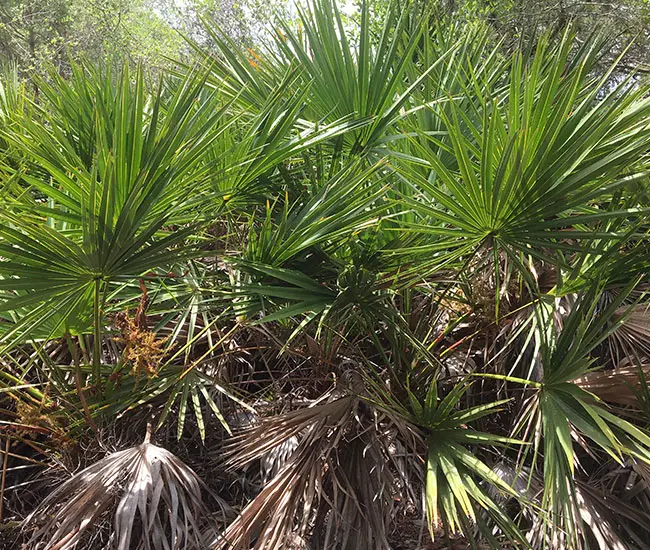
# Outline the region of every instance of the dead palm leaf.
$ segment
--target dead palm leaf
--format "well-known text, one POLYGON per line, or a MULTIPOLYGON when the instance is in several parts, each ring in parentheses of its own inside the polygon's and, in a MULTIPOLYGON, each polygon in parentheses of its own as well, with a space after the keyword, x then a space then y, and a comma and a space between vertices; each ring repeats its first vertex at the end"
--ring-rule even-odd
MULTIPOLYGON (((593 487, 579 480, 576 484, 576 511, 581 521, 581 537, 592 538, 595 543, 593 547, 599 550, 628 550, 635 547, 629 547, 617 528, 622 516, 637 522, 647 521, 648 517, 641 511, 636 510, 612 494, 593 487)), ((519 471, 513 464, 503 461, 493 467, 495 473, 536 506, 540 504, 540 499, 543 489, 543 483, 540 477, 527 471, 519 471)), ((566 541, 563 534, 559 531, 550 538, 544 530, 544 516, 537 507, 525 506, 522 511, 532 526, 528 536, 534 547, 565 548, 566 541)), ((506 504, 504 495, 491 488, 489 492, 502 506, 506 504)))
POLYGON ((638 404, 639 394, 642 385, 650 374, 650 364, 638 366, 621 366, 610 370, 598 371, 593 371, 572 381, 579 387, 594 394, 604 401, 615 403, 626 406, 633 406, 638 404), (643 383, 640 374, 640 369, 644 378, 643 383))
POLYGON ((391 517, 398 477, 397 457, 390 450, 389 421, 373 411, 356 397, 342 397, 330 402, 268 418, 236 438, 232 445, 231 465, 240 467, 262 457, 272 449, 299 435, 300 443, 278 473, 244 509, 241 514, 227 529, 217 548, 241 549, 272 550, 285 548, 285 542, 291 538, 305 538, 313 532, 320 548, 388 549, 387 530, 391 517))
POLYGON ((27 544, 29 548, 48 550, 68 550, 76 547, 85 532, 94 527, 110 510, 114 512, 112 541, 115 550, 172 550, 202 548, 199 534, 198 517, 204 509, 200 491, 201 482, 194 472, 170 452, 150 443, 150 428, 144 442, 136 447, 113 453, 75 475, 49 495, 26 520, 26 526, 38 526, 27 544))
POLYGON ((639 303, 632 306, 623 306, 617 309, 612 320, 616 324, 616 328, 612 332, 609 341, 611 356, 618 365, 625 360, 631 361, 641 358, 650 357, 650 303, 639 303))

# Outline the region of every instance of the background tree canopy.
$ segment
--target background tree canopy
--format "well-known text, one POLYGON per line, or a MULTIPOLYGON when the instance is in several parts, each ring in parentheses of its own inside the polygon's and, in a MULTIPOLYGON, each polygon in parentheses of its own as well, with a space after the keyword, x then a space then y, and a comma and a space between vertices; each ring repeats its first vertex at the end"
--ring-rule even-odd
POLYGON ((4 0, 0 6, 0 52, 4 63, 16 63, 24 75, 44 71, 46 65, 53 65, 64 74, 69 73, 69 58, 76 59, 84 58, 93 62, 119 62, 126 58, 135 63, 140 62, 160 67, 168 63, 168 57, 177 59, 188 56, 190 49, 180 33, 196 41, 205 41, 207 36, 201 23, 201 18, 207 18, 227 31, 229 36, 238 43, 250 46, 263 25, 284 6, 278 2, 222 0, 31 0, 24 1, 4 0))
MULTIPOLYGON (((3 0, 0 10, 0 59, 5 63, 16 63, 24 74, 43 71, 45 65, 52 64, 61 71, 69 71, 69 55, 74 59, 85 58, 95 62, 109 62, 126 58, 134 62, 142 61, 153 66, 166 66, 170 59, 188 59, 192 52, 181 34, 205 45, 211 41, 201 21, 206 17, 226 32, 235 43, 248 47, 267 40, 263 30, 278 15, 298 20, 293 2, 283 0, 3 0)), ((423 8, 437 7, 438 15, 462 20, 486 22, 493 31, 495 41, 502 39, 511 48, 520 40, 533 43, 540 34, 547 31, 557 37, 567 25, 571 24, 579 40, 584 40, 597 29, 616 40, 610 55, 616 55, 633 40, 633 44, 620 69, 648 71, 648 52, 650 41, 650 3, 646 0, 623 0, 612 2, 569 0, 433 0, 421 3, 423 8)), ((346 2, 344 11, 352 26, 358 25, 359 2, 346 2)), ((380 22, 388 7, 390 0, 374 0, 371 16, 380 22)))

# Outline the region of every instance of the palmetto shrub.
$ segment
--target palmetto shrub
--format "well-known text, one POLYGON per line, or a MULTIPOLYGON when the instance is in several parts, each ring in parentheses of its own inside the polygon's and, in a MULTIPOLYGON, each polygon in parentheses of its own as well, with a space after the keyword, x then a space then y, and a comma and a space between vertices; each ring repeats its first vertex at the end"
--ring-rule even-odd
POLYGON ((534 46, 506 52, 484 28, 443 21, 414 5, 392 6, 379 28, 364 3, 356 25, 344 20, 332 0, 317 0, 299 10, 298 22, 279 22, 263 47, 239 51, 221 30, 210 27, 216 51, 196 49, 196 60, 151 83, 144 69, 76 66, 67 80, 55 75, 36 83, 37 97, 9 76, 0 85, 0 356, 2 537, 9 548, 21 532, 26 549, 109 545, 116 548, 353 549, 450 547, 461 542, 473 548, 644 549, 650 544, 649 256, 650 86, 642 77, 600 70, 607 39, 576 43, 569 28, 560 39, 542 36, 534 46), (72 474, 80 449, 102 449, 107 426, 129 443, 72 474), (153 425, 153 441, 136 446, 147 421, 153 425), (59 487, 42 482, 47 471, 58 472, 59 487), (93 528, 109 532, 107 537, 87 538, 93 528))

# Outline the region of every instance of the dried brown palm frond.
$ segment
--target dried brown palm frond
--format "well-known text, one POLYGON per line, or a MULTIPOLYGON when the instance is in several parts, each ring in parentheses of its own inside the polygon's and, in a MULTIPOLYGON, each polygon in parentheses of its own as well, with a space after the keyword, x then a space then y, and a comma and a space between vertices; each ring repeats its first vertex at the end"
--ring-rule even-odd
POLYGON ((578 488, 585 497, 591 500, 593 506, 598 509, 598 513, 607 517, 610 525, 616 525, 615 530, 626 543, 625 548, 647 548, 650 542, 650 493, 648 489, 648 475, 650 471, 647 464, 636 459, 629 459, 621 464, 604 463, 599 470, 593 472, 588 481, 578 481, 578 488))
POLYGON ((633 460, 632 463, 633 471, 640 477, 644 484, 645 484, 646 488, 650 490, 650 465, 638 460, 633 460))
POLYGON ((611 403, 615 403, 626 406, 633 406, 637 404, 642 383, 650 377, 650 364, 638 366, 623 366, 615 368, 611 370, 593 371, 572 381, 581 388, 594 394, 603 400, 611 403), (640 370, 645 380, 642 382, 640 375, 640 370))
MULTIPOLYGON (((299 441, 297 435, 284 441, 260 457, 260 474, 262 483, 266 483, 276 476, 277 474, 296 449, 299 441)), ((246 409, 232 410, 225 418, 229 426, 236 432, 241 432, 250 428, 258 424, 261 418, 254 413, 246 409)))
MULTIPOLYGON (((650 517, 642 511, 637 510, 610 492, 593 486, 589 483, 577 480, 575 494, 576 511, 581 521, 581 537, 593 540, 595 544, 593 548, 601 550, 629 550, 637 547, 628 545, 621 527, 621 519, 629 520, 640 524, 647 523, 650 517)), ((543 487, 542 478, 525 470, 519 472, 514 465, 503 461, 492 467, 495 473, 514 488, 516 492, 527 497, 530 502, 539 505, 543 487)), ((565 548, 566 542, 562 533, 558 531, 553 537, 549 538, 543 527, 543 517, 538 508, 527 506, 521 511, 532 525, 528 536, 529 540, 536 548, 541 547, 556 549, 565 548)), ((491 489, 491 493, 505 504, 503 495, 495 492, 491 489)))
POLYGON ((149 429, 142 445, 114 453, 76 474, 48 496, 26 520, 26 527, 34 526, 35 530, 28 543, 28 549, 67 550, 74 548, 88 531, 97 525, 109 512, 113 512, 113 532, 111 539, 116 550, 169 550, 202 548, 199 532, 199 515, 205 510, 201 497, 201 482, 193 471, 166 449, 151 444, 149 429))
POLYGON ((612 320, 617 325, 609 338, 610 355, 618 365, 625 360, 632 361, 650 357, 650 303, 639 303, 633 306, 623 306, 617 309, 612 320))
POLYGON ((244 509, 239 517, 229 527, 216 548, 242 549, 273 550, 283 548, 288 539, 306 539, 309 532, 314 534, 320 548, 388 549, 387 530, 395 503, 395 491, 399 481, 397 453, 391 452, 386 419, 377 415, 356 397, 343 397, 330 402, 264 419, 258 425, 235 439, 230 464, 239 467, 261 457, 271 449, 301 434, 299 445, 278 473, 244 509))
POLYGON ((583 482, 577 482, 576 487, 576 498, 581 520, 589 531, 596 542, 595 547, 604 550, 628 550, 635 547, 627 544, 629 541, 616 529, 617 521, 617 515, 621 514, 625 515, 628 507, 611 495, 607 495, 583 482))

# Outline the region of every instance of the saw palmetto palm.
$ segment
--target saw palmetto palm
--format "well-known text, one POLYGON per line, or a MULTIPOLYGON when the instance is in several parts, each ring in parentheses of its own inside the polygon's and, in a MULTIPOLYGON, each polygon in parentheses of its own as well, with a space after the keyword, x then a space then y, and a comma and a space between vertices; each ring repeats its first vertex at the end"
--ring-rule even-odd
POLYGON ((152 84, 143 69, 111 70, 76 64, 67 79, 52 73, 32 99, 15 79, 3 77, 0 92, 0 423, 19 450, 3 452, 9 477, 16 459, 33 452, 52 458, 55 437, 92 447, 108 422, 119 426, 140 415, 155 422, 156 434, 241 513, 234 519, 197 508, 195 478, 160 449, 147 444, 111 455, 67 482, 37 509, 34 548, 53 533, 54 544, 74 544, 117 498, 106 487, 125 472, 113 541, 169 549, 202 538, 218 548, 396 548, 407 536, 450 545, 461 537, 473 548, 638 549, 650 544, 648 346, 648 245, 650 118, 649 82, 600 63, 607 40, 574 41, 571 31, 541 37, 534 48, 501 45, 487 26, 449 21, 422 4, 392 5, 380 21, 371 2, 362 2, 356 16, 344 16, 332 0, 319 0, 296 9, 296 21, 280 21, 266 44, 243 50, 206 20, 215 50, 194 45, 198 64, 184 63, 152 84), (235 424, 243 409, 257 421, 240 432, 235 424), (85 499, 98 501, 98 508, 84 509, 85 499))

